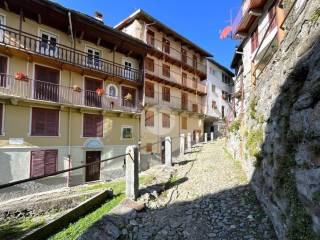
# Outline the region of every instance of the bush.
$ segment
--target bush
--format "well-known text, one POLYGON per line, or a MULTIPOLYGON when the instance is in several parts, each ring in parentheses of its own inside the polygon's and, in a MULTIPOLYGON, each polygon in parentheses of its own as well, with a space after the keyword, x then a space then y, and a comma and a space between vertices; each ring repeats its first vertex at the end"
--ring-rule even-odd
POLYGON ((235 120, 230 124, 229 129, 230 132, 235 132, 239 131, 240 127, 240 121, 239 120, 235 120))

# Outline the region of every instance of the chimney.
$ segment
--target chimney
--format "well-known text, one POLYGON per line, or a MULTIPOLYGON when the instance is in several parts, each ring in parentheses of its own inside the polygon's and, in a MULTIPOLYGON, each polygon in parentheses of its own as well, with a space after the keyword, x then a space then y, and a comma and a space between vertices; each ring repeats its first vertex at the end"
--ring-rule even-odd
POLYGON ((95 19, 99 21, 103 22, 103 14, 97 11, 95 13, 95 19))

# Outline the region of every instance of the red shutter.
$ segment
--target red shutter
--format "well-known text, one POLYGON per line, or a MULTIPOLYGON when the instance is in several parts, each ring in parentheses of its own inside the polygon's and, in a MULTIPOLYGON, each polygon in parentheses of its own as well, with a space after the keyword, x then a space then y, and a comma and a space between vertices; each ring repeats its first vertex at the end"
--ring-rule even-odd
POLYGON ((165 128, 170 128, 170 115, 165 113, 162 113, 162 127, 165 128))
POLYGON ((39 150, 35 151, 31 151, 31 177, 43 176, 44 174, 44 165, 45 151, 43 150, 39 150))
POLYGON ((170 66, 169 65, 163 64, 162 67, 162 72, 163 76, 170 77, 170 66))
POLYGON ((154 98, 154 84, 150 82, 145 82, 145 93, 146 97, 154 98))
POLYGON ((58 154, 58 150, 47 150, 45 151, 44 164, 44 173, 45 175, 49 174, 54 173, 57 171, 57 164, 58 154))
POLYGON ((31 135, 36 136, 58 136, 59 122, 59 110, 49 109, 36 108, 32 108, 32 118, 31 131, 31 135))
POLYGON ((0 57, 0 87, 6 87, 7 83, 6 78, 7 80, 7 75, 6 77, 7 71, 7 57, 1 56, 0 57))
POLYGON ((168 87, 164 87, 163 85, 162 90, 162 100, 165 101, 170 102, 170 88, 168 87))
POLYGON ((4 134, 3 133, 3 120, 2 122, 3 118, 3 105, 4 104, 0 103, 0 135, 4 134))
POLYGON ((154 113, 151 111, 146 111, 145 114, 145 126, 153 127, 154 125, 154 113))
POLYGON ((103 137, 103 117, 102 115, 90 114, 84 114, 83 119, 84 123, 83 124, 83 136, 86 137, 103 137))
POLYGON ((145 66, 146 70, 153 72, 154 72, 154 60, 150 58, 147 57, 145 60, 145 66))

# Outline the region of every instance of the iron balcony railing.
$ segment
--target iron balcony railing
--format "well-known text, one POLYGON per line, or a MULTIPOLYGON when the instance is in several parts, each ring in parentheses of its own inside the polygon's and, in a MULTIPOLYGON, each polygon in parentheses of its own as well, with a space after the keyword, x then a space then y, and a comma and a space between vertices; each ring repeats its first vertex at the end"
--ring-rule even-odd
POLYGON ((49 41, 36 36, 5 25, 0 25, 0 45, 5 45, 5 46, 21 50, 27 52, 48 57, 70 64, 85 68, 96 71, 102 72, 109 75, 118 77, 132 81, 142 82, 143 78, 143 74, 142 71, 125 66, 93 55, 58 43, 49 41))
POLYGON ((158 105, 158 106, 170 108, 180 110, 201 114, 205 114, 206 108, 205 106, 195 101, 183 101, 183 99, 178 97, 173 96, 164 94, 160 92, 147 92, 149 93, 145 93, 145 103, 148 105, 158 105))
POLYGON ((187 50, 184 54, 181 49, 177 49, 177 47, 173 47, 172 45, 154 37, 148 37, 147 40, 147 44, 168 56, 182 62, 182 63, 187 65, 191 68, 195 69, 205 74, 206 74, 206 70, 207 68, 206 63, 201 62, 201 61, 198 57, 196 61, 193 57, 190 57, 187 50))
POLYGON ((108 110, 132 112, 137 112, 140 110, 138 107, 136 102, 128 100, 119 96, 110 96, 106 94, 99 95, 94 91, 84 90, 77 87, 73 88, 73 87, 64 86, 43 81, 35 80, 29 78, 18 80, 13 75, 0 74, 0 96, 5 97, 12 97, 29 100, 35 100, 60 104, 68 106, 79 107, 88 107, 99 108, 103 110, 108 110))
POLYGON ((170 68, 170 70, 164 70, 163 65, 159 64, 154 64, 153 69, 145 68, 145 73, 153 76, 176 84, 193 90, 198 92, 199 93, 205 94, 207 93, 207 89, 205 84, 204 84, 198 80, 194 79, 189 75, 188 74, 186 78, 184 77, 183 77, 181 72, 174 71, 174 70, 170 68))

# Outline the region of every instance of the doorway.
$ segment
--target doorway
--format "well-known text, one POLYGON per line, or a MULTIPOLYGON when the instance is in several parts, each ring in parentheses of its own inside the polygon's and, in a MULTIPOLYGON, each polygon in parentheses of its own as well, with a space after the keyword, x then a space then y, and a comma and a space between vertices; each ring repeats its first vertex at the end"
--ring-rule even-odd
MULTIPOLYGON (((85 178, 86 182, 96 181, 100 179, 100 162, 87 166, 86 169, 86 174, 85 178)), ((87 164, 99 161, 101 160, 101 152, 99 151, 87 151, 86 154, 86 164, 87 164)))

